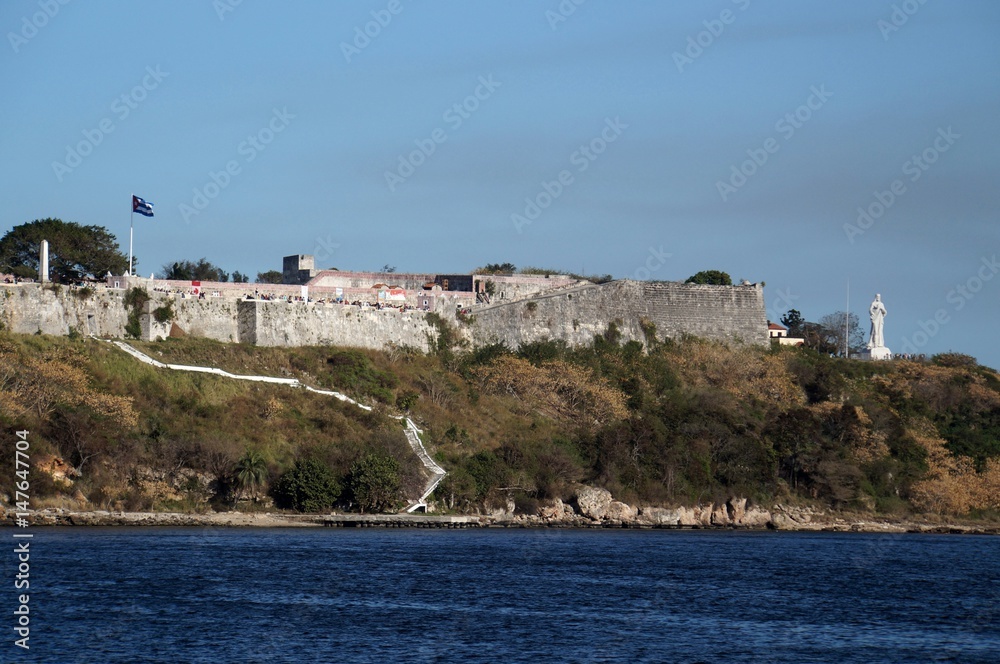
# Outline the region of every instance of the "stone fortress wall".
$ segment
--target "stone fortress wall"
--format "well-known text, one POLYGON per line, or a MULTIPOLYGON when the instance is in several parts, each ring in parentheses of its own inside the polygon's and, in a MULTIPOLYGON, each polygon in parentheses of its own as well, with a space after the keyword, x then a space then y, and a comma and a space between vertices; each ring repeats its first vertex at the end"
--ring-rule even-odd
POLYGON ((562 339, 572 346, 592 343, 595 335, 605 333, 613 322, 625 341, 646 342, 646 330, 655 329, 656 338, 677 338, 686 334, 705 338, 764 345, 768 343, 767 323, 762 287, 758 285, 718 286, 624 280, 599 285, 589 284, 537 296, 526 300, 489 305, 476 310, 473 326, 476 345, 501 342, 512 348, 546 339, 562 339))
MULTIPOLYGON (((473 346, 502 342, 515 349, 519 344, 546 339, 562 339, 572 346, 589 344, 613 322, 624 339, 645 342, 646 329, 653 323, 658 339, 683 335, 767 345, 767 326, 762 286, 708 286, 666 282, 617 281, 599 285, 552 279, 544 291, 538 277, 526 281, 495 279, 497 293, 509 293, 521 299, 493 298, 492 304, 476 305, 466 294, 458 304, 471 306, 472 317, 455 317, 455 300, 439 300, 435 310, 473 346)), ((266 346, 331 345, 380 349, 394 343, 429 350, 438 332, 427 312, 416 309, 380 309, 327 302, 245 299, 245 292, 255 284, 201 284, 203 292, 221 294, 200 299, 181 292, 164 292, 162 280, 132 280, 147 287, 151 297, 140 317, 143 339, 166 338, 174 329, 196 337, 266 346), (173 303, 174 318, 166 323, 157 323, 151 312, 169 301, 173 303)), ((87 292, 72 287, 32 284, 0 285, 0 324, 16 333, 68 335, 72 329, 81 334, 124 339, 128 314, 124 302, 125 288, 98 287, 87 292)), ((296 293, 299 286, 274 287, 296 293)), ((176 282, 189 288, 190 282, 176 282)))

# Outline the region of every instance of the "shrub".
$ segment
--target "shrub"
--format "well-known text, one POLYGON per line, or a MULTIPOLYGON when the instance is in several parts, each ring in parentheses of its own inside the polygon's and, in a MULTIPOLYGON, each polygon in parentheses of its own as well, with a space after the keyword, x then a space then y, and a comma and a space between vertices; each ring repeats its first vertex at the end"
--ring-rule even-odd
POLYGON ((931 359, 932 363, 939 366, 946 367, 975 369, 978 365, 978 361, 970 355, 952 352, 933 355, 931 359))
POLYGON ((333 386, 348 390, 360 395, 368 395, 388 404, 392 402, 392 389, 396 387, 398 380, 395 374, 377 369, 372 361, 364 354, 358 351, 350 350, 334 351, 327 359, 327 366, 330 372, 330 379, 333 386))
POLYGON ((359 460, 352 466, 349 478, 349 485, 353 501, 360 507, 361 511, 383 512, 393 510, 398 507, 401 500, 400 464, 391 456, 371 453, 359 460))
POLYGON ((165 323, 173 320, 175 313, 173 307, 173 301, 168 300, 165 304, 153 310, 152 314, 155 320, 160 323, 165 323))
POLYGON ((404 411, 409 411, 420 397, 419 393, 413 391, 407 390, 398 395, 396 401, 397 407, 404 411))
POLYGON ((296 462, 294 467, 282 475, 274 485, 272 493, 278 506, 304 512, 317 512, 330 509, 335 504, 341 493, 341 488, 330 468, 324 464, 314 459, 304 459, 296 462))
POLYGON ((133 287, 126 292, 124 303, 128 312, 127 322, 125 326, 125 332, 128 337, 138 339, 141 335, 141 329, 139 318, 143 306, 149 301, 150 297, 148 293, 145 289, 138 287, 133 287))
POLYGON ((461 339, 456 331, 446 320, 436 313, 431 312, 426 314, 426 322, 437 330, 437 334, 436 338, 429 338, 431 348, 433 349, 434 354, 445 357, 450 353, 452 348, 461 344, 461 339))

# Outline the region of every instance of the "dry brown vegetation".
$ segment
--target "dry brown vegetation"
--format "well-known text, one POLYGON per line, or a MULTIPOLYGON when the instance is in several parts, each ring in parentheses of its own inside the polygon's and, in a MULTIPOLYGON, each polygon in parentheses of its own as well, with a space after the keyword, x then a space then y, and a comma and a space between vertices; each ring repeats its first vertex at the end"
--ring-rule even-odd
POLYGON ((436 495, 448 508, 468 510, 513 499, 521 511, 532 511, 540 500, 569 496, 576 481, 607 486, 619 499, 639 503, 677 504, 741 494, 757 500, 806 500, 837 507, 887 512, 984 513, 1000 508, 1000 378, 964 356, 943 355, 930 362, 865 363, 833 359, 807 350, 738 348, 692 339, 651 345, 619 344, 611 329, 589 348, 573 349, 545 341, 516 350, 490 347, 459 353, 445 347, 428 356, 401 347, 382 352, 326 348, 256 348, 187 338, 135 345, 161 361, 221 367, 233 372, 295 377, 310 385, 338 389, 377 407, 371 412, 303 390, 151 368, 98 341, 0 335, 0 422, 6 430, 29 428, 38 452, 63 459, 80 473, 66 482, 35 471, 35 495, 57 501, 74 496, 96 507, 204 509, 209 504, 230 507, 234 465, 249 450, 260 452, 267 466, 268 486, 301 459, 317 459, 345 481, 353 465, 372 452, 396 459, 405 491, 414 496, 425 478, 393 415, 408 412, 425 431, 429 449, 450 472, 436 495))

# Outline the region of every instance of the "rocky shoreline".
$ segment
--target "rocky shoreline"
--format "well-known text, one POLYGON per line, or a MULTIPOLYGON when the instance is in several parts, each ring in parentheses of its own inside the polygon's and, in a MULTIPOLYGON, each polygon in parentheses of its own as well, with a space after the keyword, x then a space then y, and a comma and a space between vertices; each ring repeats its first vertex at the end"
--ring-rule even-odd
MULTIPOLYGON (((614 500, 606 490, 582 486, 568 504, 558 500, 540 508, 537 515, 513 514, 513 506, 486 514, 467 515, 460 517, 430 514, 408 515, 308 514, 221 512, 200 513, 81 511, 46 509, 29 512, 28 526, 100 526, 233 528, 254 527, 386 527, 559 528, 712 529, 884 533, 973 534, 1000 535, 1000 522, 910 517, 898 519, 876 515, 831 511, 777 504, 768 509, 749 504, 745 498, 734 498, 722 503, 676 508, 636 507, 614 500)), ((0 526, 18 526, 16 515, 0 507, 0 526)))
POLYGON ((540 508, 539 515, 514 515, 495 513, 486 517, 488 525, 522 527, 594 527, 755 530, 898 533, 1000 534, 1000 524, 994 521, 956 520, 943 521, 933 517, 893 518, 879 515, 820 510, 816 508, 775 504, 769 509, 756 505, 749 505, 747 498, 730 498, 727 502, 676 508, 635 507, 613 499, 607 490, 591 487, 580 487, 570 504, 557 500, 552 505, 540 508))

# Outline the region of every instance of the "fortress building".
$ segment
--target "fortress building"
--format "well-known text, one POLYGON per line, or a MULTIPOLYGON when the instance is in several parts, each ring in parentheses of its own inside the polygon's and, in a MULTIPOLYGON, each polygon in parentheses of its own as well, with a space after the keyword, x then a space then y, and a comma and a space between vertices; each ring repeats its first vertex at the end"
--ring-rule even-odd
POLYGON ((614 325, 622 341, 673 338, 686 335, 765 346, 769 340, 762 285, 719 286, 627 280, 598 284, 564 275, 480 274, 416 274, 316 270, 312 255, 296 255, 283 258, 283 285, 176 281, 112 276, 104 286, 85 290, 29 284, 0 284, 0 323, 13 332, 66 335, 71 332, 123 339, 129 315, 124 297, 128 287, 143 287, 152 299, 137 313, 144 340, 184 334, 225 341, 271 346, 328 345, 371 348, 409 345, 426 351, 432 348, 443 322, 456 329, 460 338, 473 347, 502 342, 511 347, 546 339, 562 340, 571 345, 587 345, 614 325), (164 321, 164 305, 170 301, 173 315, 164 321))

